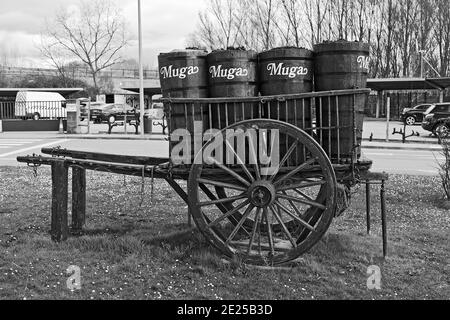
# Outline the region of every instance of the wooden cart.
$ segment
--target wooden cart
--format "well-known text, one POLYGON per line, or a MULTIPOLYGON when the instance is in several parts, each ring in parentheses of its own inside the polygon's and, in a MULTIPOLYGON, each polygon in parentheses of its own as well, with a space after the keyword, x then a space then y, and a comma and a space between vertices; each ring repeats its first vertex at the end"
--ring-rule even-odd
POLYGON ((367 204, 368 232, 370 228, 370 184, 378 183, 382 185, 381 191, 384 256, 386 252, 386 227, 384 193, 384 185, 387 175, 370 173, 371 161, 360 160, 360 145, 364 103, 370 90, 357 89, 350 90, 252 98, 186 99, 163 99, 169 124, 171 157, 167 159, 121 156, 56 149, 43 149, 50 157, 35 156, 18 157, 18 161, 34 165, 51 165, 53 177, 52 235, 55 240, 64 240, 68 235, 67 216, 67 184, 68 168, 73 167, 72 227, 75 231, 83 228, 85 209, 85 169, 165 179, 189 206, 189 215, 207 240, 228 258, 256 265, 279 265, 292 261, 312 248, 326 233, 334 217, 339 215, 348 207, 351 188, 360 183, 367 184, 367 204), (178 184, 177 180, 187 181, 187 192, 178 184), (184 144, 178 143, 176 137, 183 137, 184 144))

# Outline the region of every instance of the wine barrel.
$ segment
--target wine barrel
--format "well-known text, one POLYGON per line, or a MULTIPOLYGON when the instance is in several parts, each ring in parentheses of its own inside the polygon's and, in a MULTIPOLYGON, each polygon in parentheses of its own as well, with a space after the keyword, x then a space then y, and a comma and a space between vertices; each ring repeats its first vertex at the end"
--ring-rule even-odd
MULTIPOLYGON (((339 97, 337 102, 335 98, 321 98, 316 103, 317 126, 325 129, 317 129, 322 146, 332 159, 350 160, 355 149, 357 158, 361 157, 361 146, 364 115, 364 109, 367 99, 367 95, 348 95, 339 97), (354 135, 354 125, 356 132, 356 142, 354 135), (339 130, 331 128, 339 126, 339 130)), ((361 42, 351 42, 341 40, 334 42, 325 42, 314 46, 315 56, 315 91, 343 90, 348 89, 366 88, 370 59, 370 49, 369 44, 361 42)))
MULTIPOLYGON (((293 94, 308 93, 313 91, 313 77, 314 71, 313 56, 313 52, 304 48, 292 47, 279 47, 260 53, 258 59, 258 64, 260 84, 260 92, 262 96, 293 94)), ((287 100, 283 102, 275 101, 270 101, 264 107, 264 117, 287 122, 307 131, 312 135, 312 129, 311 108, 310 99, 306 99, 302 101, 287 100)), ((288 142, 280 141, 280 150, 281 154, 285 154, 289 148, 288 142)), ((303 160, 303 150, 297 150, 298 153, 296 162, 303 160)), ((294 165, 294 163, 289 163, 289 165, 294 165)))
MULTIPOLYGON (((175 50, 168 53, 162 53, 158 56, 160 79, 162 93, 164 98, 208 98, 207 53, 201 50, 175 50)), ((207 109, 199 104, 171 104, 170 107, 170 117, 168 123, 169 134, 171 138, 173 132, 178 129, 186 129, 191 135, 192 144, 191 149, 192 158, 194 155, 194 121, 202 121, 201 130, 205 131, 209 126, 208 122, 207 109)), ((172 156, 172 150, 179 142, 170 140, 170 153, 172 156)), ((165 104, 166 110, 170 105, 165 104)))
POLYGON ((288 47, 280 47, 263 52, 259 54, 259 62, 260 92, 262 96, 273 95, 292 94, 310 92, 313 90, 313 52, 304 48, 288 47))
MULTIPOLYGON (((211 98, 230 97, 253 97, 258 95, 257 68, 257 53, 254 51, 249 51, 238 49, 229 49, 227 50, 219 50, 211 52, 207 57, 208 65, 209 94, 211 98)), ((231 103, 218 105, 212 111, 213 128, 218 129, 222 129, 236 122, 252 118, 256 116, 256 108, 254 103, 231 103)))

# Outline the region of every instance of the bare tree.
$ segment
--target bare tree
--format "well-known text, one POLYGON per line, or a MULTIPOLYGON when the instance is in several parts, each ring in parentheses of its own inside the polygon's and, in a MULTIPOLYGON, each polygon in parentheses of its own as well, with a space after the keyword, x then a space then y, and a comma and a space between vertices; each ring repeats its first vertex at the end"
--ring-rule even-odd
POLYGON ((81 1, 76 10, 69 12, 66 10, 58 10, 53 21, 47 22, 45 34, 43 36, 43 42, 48 44, 44 47, 44 55, 56 64, 56 59, 59 59, 59 52, 82 62, 89 68, 96 90, 99 90, 98 76, 100 71, 112 66, 121 60, 120 52, 128 43, 124 19, 120 11, 111 0, 93 0, 89 1, 81 1))
POLYGON ((448 74, 448 70, 450 63, 450 25, 448 20, 450 16, 450 3, 446 0, 436 0, 437 4, 436 17, 436 25, 434 33, 435 38, 437 45, 437 54, 440 65, 440 73, 443 77, 448 74))
POLYGON ((55 68, 60 76, 60 77, 64 84, 64 86, 68 86, 68 82, 69 76, 66 68, 64 67, 70 62, 70 58, 65 50, 62 49, 58 42, 49 42, 49 40, 44 40, 45 38, 41 35, 41 43, 37 46, 43 57, 44 57, 48 60, 49 64, 55 68))
POLYGON ((247 8, 254 8, 255 14, 253 15, 254 19, 252 22, 252 25, 256 31, 258 35, 258 49, 268 50, 274 46, 276 42, 275 29, 275 19, 278 9, 277 0, 247 0, 247 8))
MULTIPOLYGON (((301 6, 304 8, 306 16, 306 20, 309 26, 310 46, 323 41, 326 33, 324 28, 327 24, 327 17, 330 18, 330 14, 331 6, 330 0, 304 0, 304 6, 301 6)), ((330 22, 329 20, 328 26, 330 26, 330 22)))

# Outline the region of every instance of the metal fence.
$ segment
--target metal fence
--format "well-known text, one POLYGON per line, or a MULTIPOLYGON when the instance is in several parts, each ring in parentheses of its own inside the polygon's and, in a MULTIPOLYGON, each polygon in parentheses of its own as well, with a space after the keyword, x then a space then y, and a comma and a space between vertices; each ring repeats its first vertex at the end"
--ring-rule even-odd
MULTIPOLYGON (((39 75, 55 76, 59 76, 60 72, 55 69, 34 68, 30 68, 10 67, 0 66, 0 72, 5 75, 12 76, 39 75)), ((98 75, 100 77, 105 77, 131 79, 135 79, 139 77, 139 69, 106 69, 99 72, 98 75)), ((92 76, 92 72, 87 68, 78 67, 72 68, 68 67, 60 71, 68 77, 81 78, 89 78, 92 76)), ((159 74, 157 70, 144 70, 144 79, 159 79, 159 74)))
POLYGON ((0 120, 25 119, 23 120, 31 119, 35 120, 48 119, 66 119, 67 115, 66 105, 71 102, 67 101, 0 101, 0 120))

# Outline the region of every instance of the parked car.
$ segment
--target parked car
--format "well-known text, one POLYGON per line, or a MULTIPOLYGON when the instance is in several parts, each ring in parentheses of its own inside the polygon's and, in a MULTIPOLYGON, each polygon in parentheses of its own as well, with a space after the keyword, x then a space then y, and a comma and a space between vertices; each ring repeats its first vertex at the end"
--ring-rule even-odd
POLYGON ((61 94, 54 92, 28 91, 19 91, 16 96, 15 105, 15 116, 23 119, 32 118, 33 120, 46 119, 58 119, 67 117, 66 100, 61 94))
POLYGON ((450 103, 437 103, 439 104, 434 104, 430 107, 427 110, 424 114, 424 119, 422 123, 422 128, 433 133, 435 135, 441 135, 450 130, 450 124, 447 118, 450 118, 450 103))
POLYGON ((401 116, 401 120, 407 125, 413 125, 417 123, 421 123, 422 122, 424 117, 423 114, 430 106, 431 108, 431 104, 422 104, 416 106, 412 108, 407 108, 403 109, 401 116))
POLYGON ((135 119, 136 113, 136 109, 132 107, 127 104, 108 104, 102 107, 92 108, 91 106, 91 119, 95 118, 97 122, 104 122, 113 123, 117 121, 125 121, 125 114, 127 117, 127 121, 135 119))
MULTIPOLYGON (((106 114, 108 114, 108 110, 115 104, 107 104, 103 102, 91 102, 90 111, 90 120, 95 122, 93 123, 100 123, 106 121, 107 121, 106 114)), ((87 116, 87 109, 86 112, 81 111, 82 115, 85 114, 86 118, 87 116)))

